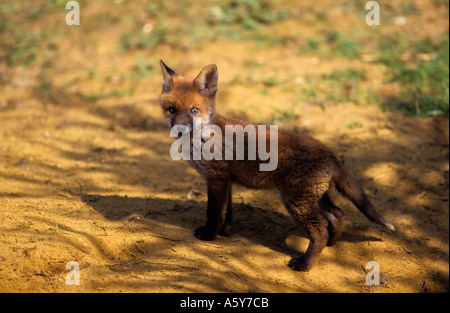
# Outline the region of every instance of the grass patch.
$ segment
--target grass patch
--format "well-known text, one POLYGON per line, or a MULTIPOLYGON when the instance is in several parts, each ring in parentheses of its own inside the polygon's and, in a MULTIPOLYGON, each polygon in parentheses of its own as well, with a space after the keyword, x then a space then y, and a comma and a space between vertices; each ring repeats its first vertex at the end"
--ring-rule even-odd
POLYGON ((288 16, 288 11, 281 9, 279 9, 269 1, 265 0, 248 0, 238 1, 234 0, 212 7, 209 11, 209 23, 213 25, 216 24, 240 24, 245 28, 251 30, 256 30, 259 24, 265 24, 269 25, 282 20, 288 16))
POLYGON ((192 48, 197 48, 220 38, 224 38, 238 41, 247 40, 260 43, 267 43, 284 45, 292 41, 291 37, 266 32, 265 26, 269 26, 283 20, 289 16, 288 11, 267 0, 232 0, 230 1, 214 1, 202 3, 193 1, 172 3, 165 3, 161 1, 155 1, 149 4, 145 11, 145 16, 136 17, 132 22, 136 25, 130 30, 122 35, 118 43, 119 51, 138 49, 146 50, 155 48, 160 45, 167 44, 174 48, 185 50, 192 48), (142 27, 148 19, 153 20, 151 32, 143 32, 142 27), (180 15, 186 18, 179 19, 180 15))
POLYGON ((106 93, 101 92, 99 93, 87 94, 83 94, 81 95, 81 99, 86 102, 94 102, 98 101, 102 99, 105 99, 113 97, 121 97, 126 95, 129 94, 129 91, 125 90, 118 89, 114 89, 113 91, 106 93))
POLYGON ((0 63, 4 63, 8 66, 20 66, 27 67, 38 63, 44 60, 54 58, 58 52, 58 47, 56 42, 62 35, 62 31, 56 30, 52 28, 40 29, 30 28, 28 23, 47 17, 54 15, 64 7, 61 0, 50 0, 42 3, 38 2, 34 3, 31 2, 25 6, 19 2, 7 1, 0 3, 0 63))
POLYGON ((340 32, 336 31, 332 31, 324 34, 324 35, 307 39, 303 45, 300 50, 300 54, 319 54, 325 56, 338 56, 347 58, 352 59, 360 57, 362 52, 362 48, 360 44, 355 40, 347 36, 340 32))
POLYGON ((272 124, 284 122, 297 119, 298 117, 299 119, 299 115, 295 113, 294 109, 293 108, 291 109, 287 109, 283 111, 278 111, 278 114, 270 119, 266 125, 272 125, 272 124))
POLYGON ((263 85, 266 87, 273 87, 280 86, 282 83, 283 82, 279 79, 275 77, 267 77, 262 80, 263 85))
POLYGON ((118 45, 118 51, 124 51, 138 49, 143 50, 155 48, 164 43, 168 42, 169 33, 169 29, 165 25, 161 23, 156 23, 154 27, 150 33, 143 32, 141 29, 139 29, 123 34, 120 39, 118 45))
POLYGON ((333 105, 352 102, 358 105, 365 105, 374 103, 377 99, 377 95, 372 88, 367 82, 368 80, 366 71, 357 69, 347 68, 348 69, 334 71, 328 74, 324 74, 317 77, 310 77, 306 78, 304 86, 301 91, 298 98, 304 101, 319 105, 325 109, 328 105, 333 105))
POLYGON ((410 45, 403 43, 395 45, 396 40, 386 40, 381 43, 379 62, 386 65, 388 70, 386 78, 388 83, 396 83, 400 85, 402 90, 398 95, 394 95, 386 98, 383 104, 385 108, 399 110, 407 114, 414 116, 426 116, 438 114, 449 114, 449 41, 448 34, 443 38, 436 41, 426 38, 410 45))

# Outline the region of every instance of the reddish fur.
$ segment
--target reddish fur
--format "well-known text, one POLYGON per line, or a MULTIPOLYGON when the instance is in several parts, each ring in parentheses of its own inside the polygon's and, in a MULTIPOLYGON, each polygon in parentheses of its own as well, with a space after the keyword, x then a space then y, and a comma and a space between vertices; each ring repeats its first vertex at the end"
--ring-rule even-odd
MULTIPOLYGON (((278 132, 278 167, 272 172, 259 171, 260 160, 229 160, 189 161, 203 175, 208 185, 207 225, 196 229, 195 236, 203 240, 212 240, 218 234, 230 236, 233 231, 231 195, 231 184, 236 183, 252 188, 276 188, 280 193, 282 201, 297 223, 306 228, 311 240, 306 253, 301 257, 293 258, 288 265, 295 270, 307 271, 312 267, 325 245, 332 245, 338 240, 343 226, 343 211, 333 204, 327 193, 331 183, 335 184, 338 190, 347 197, 372 221, 393 229, 392 225, 385 220, 372 206, 360 185, 356 182, 350 172, 338 158, 319 141, 311 137, 284 132, 278 132)), ((226 125, 248 125, 247 122, 228 119, 215 112, 215 98, 218 77, 216 65, 206 66, 195 80, 189 80, 175 73, 161 61, 164 78, 160 102, 167 120, 172 127, 179 124, 192 125, 193 115, 190 110, 195 107, 199 110, 195 116, 202 117, 202 122, 219 126, 224 137, 226 125), (171 107, 175 108, 175 113, 168 112, 171 107)), ((267 131, 266 147, 269 143, 269 132, 267 131)))

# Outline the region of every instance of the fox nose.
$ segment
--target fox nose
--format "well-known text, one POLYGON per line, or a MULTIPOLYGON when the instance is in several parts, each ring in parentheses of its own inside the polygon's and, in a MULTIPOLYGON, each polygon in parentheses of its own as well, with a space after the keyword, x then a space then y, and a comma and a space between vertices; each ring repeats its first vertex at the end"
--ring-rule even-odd
POLYGON ((174 127, 177 132, 181 132, 182 133, 188 131, 190 131, 189 127, 185 125, 179 124, 175 125, 174 127))

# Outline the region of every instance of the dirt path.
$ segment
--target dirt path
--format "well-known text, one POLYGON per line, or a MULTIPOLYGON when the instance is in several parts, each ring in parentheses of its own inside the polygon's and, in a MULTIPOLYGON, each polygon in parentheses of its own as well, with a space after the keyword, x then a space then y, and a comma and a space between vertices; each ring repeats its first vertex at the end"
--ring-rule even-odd
MULTIPOLYGON (((43 106, 30 100, 25 111, 19 107, 1 112, 1 179, 0 291, 28 291, 87 292, 95 291, 182 292, 366 292, 371 290, 365 283, 365 275, 361 267, 371 260, 379 263, 384 285, 372 289, 381 292, 420 292, 425 281, 427 291, 448 291, 448 148, 439 144, 446 141, 436 121, 413 121, 394 114, 379 111, 376 107, 362 108, 349 105, 324 111, 312 108, 304 108, 305 115, 294 122, 308 127, 308 132, 322 140, 343 156, 367 190, 376 208, 395 224, 397 232, 391 233, 371 224, 345 200, 338 198, 338 205, 345 208, 347 219, 342 239, 334 247, 326 248, 316 267, 309 273, 292 272, 286 265, 290 258, 306 248, 307 241, 288 217, 274 192, 247 190, 236 186, 233 199, 237 222, 236 236, 206 243, 196 240, 192 235, 193 229, 204 222, 204 212, 206 203, 205 186, 200 177, 184 163, 171 160, 168 152, 171 143, 167 129, 151 118, 143 118, 144 126, 119 126, 132 124, 138 113, 150 110, 147 104, 132 106, 120 102, 92 108, 43 106), (81 283, 78 287, 65 285, 66 265, 70 260, 80 264, 81 283), (350 119, 361 120, 361 126, 354 129, 343 127, 350 119)), ((441 124, 448 127, 448 119, 441 124)))

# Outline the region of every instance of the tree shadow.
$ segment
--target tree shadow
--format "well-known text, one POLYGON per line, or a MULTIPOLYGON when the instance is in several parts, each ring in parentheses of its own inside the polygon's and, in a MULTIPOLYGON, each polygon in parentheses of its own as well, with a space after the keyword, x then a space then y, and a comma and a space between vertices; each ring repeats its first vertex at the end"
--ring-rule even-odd
MULTIPOLYGON (((205 224, 205 215, 206 201, 176 200, 160 198, 144 198, 123 196, 104 196, 92 194, 83 194, 80 198, 96 211, 109 220, 116 221, 124 221, 134 217, 145 224, 145 220, 151 220, 185 229, 191 240, 198 240, 193 236, 194 229, 205 224), (173 218, 176 213, 177 217, 173 218)), ((264 246, 270 249, 293 257, 303 255, 304 251, 299 251, 288 246, 285 242, 287 235, 295 234, 308 239, 308 237, 304 230, 295 225, 292 219, 280 213, 255 207, 241 203, 233 203, 233 210, 235 217, 235 236, 244 238, 258 245, 264 246)), ((350 242, 383 241, 379 238, 359 232, 348 232, 344 231, 340 241, 350 242)))

